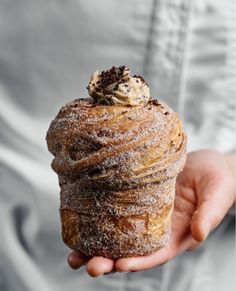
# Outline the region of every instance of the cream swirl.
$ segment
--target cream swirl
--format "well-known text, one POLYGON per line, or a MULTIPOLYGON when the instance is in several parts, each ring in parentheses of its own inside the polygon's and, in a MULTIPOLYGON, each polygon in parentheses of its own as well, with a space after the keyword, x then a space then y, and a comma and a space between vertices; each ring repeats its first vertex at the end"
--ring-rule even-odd
POLYGON ((109 70, 103 71, 100 73, 97 71, 92 74, 91 79, 87 88, 90 95, 95 101, 97 103, 102 104, 106 104, 110 105, 115 104, 127 105, 131 106, 146 105, 150 99, 150 91, 148 86, 142 77, 137 75, 131 76, 130 71, 127 67, 123 66, 118 67, 113 67, 109 70))

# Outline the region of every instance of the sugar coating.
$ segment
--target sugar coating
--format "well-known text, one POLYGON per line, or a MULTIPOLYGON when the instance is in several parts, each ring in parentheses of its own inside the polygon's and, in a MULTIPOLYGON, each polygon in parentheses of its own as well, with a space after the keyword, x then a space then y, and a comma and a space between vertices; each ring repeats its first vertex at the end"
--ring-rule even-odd
POLYGON ((165 104, 158 101, 152 100, 145 106, 135 107, 96 105, 89 99, 81 100, 77 99, 64 106, 52 122, 47 135, 48 147, 55 157, 52 163, 53 169, 58 173, 61 190, 61 214, 63 239, 71 248, 80 250, 88 255, 101 255, 114 258, 152 253, 164 246, 170 235, 170 224, 174 198, 176 177, 183 167, 186 155, 186 136, 176 113, 165 104))

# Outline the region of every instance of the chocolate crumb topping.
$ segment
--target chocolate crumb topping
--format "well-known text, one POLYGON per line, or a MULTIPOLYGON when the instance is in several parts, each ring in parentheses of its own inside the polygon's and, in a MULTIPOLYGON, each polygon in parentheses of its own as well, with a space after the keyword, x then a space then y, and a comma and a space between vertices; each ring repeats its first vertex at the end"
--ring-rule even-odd
POLYGON ((157 101, 159 100, 153 99, 149 101, 150 103, 156 106, 161 106, 161 104, 157 101))
POLYGON ((118 104, 135 106, 147 104, 150 98, 150 93, 149 88, 147 84, 142 77, 137 75, 131 76, 130 71, 126 66, 121 66, 117 67, 113 66, 111 69, 105 70, 99 74, 97 70, 92 76, 90 82, 88 86, 88 90, 90 95, 97 103, 111 105, 118 104))

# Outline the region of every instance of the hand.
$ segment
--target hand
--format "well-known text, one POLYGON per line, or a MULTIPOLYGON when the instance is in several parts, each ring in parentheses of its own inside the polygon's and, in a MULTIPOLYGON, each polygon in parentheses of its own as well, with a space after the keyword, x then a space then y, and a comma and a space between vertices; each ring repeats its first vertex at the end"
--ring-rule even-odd
POLYGON ((160 265, 175 257, 186 250, 191 250, 198 246, 199 243, 205 240, 209 233, 217 227, 235 201, 235 189, 232 165, 232 159, 222 154, 212 150, 203 150, 188 154, 187 161, 184 170, 178 177, 176 187, 176 192, 175 205, 172 220, 172 235, 168 244, 162 249, 151 255, 132 258, 122 258, 115 260, 99 257, 88 258, 81 253, 73 251, 68 257, 68 262, 71 267, 76 269, 85 264, 87 272, 90 276, 95 277, 115 271, 121 272, 140 271, 160 265))

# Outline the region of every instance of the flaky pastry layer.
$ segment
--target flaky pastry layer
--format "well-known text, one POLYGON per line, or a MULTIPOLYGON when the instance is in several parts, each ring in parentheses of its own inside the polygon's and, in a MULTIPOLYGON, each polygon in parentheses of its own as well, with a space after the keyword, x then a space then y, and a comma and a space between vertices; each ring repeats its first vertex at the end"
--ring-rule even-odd
POLYGON ((99 105, 94 104, 91 99, 77 99, 64 106, 51 124, 47 134, 48 148, 55 157, 52 163, 52 167, 59 176, 59 183, 61 187, 61 205, 60 209, 62 225, 62 236, 66 244, 73 249, 81 251, 89 256, 100 255, 113 258, 142 255, 152 253, 165 245, 170 233, 170 222, 174 198, 176 177, 184 166, 186 153, 186 136, 183 130, 178 115, 165 104, 155 100, 149 101, 147 105, 134 107, 99 105))

